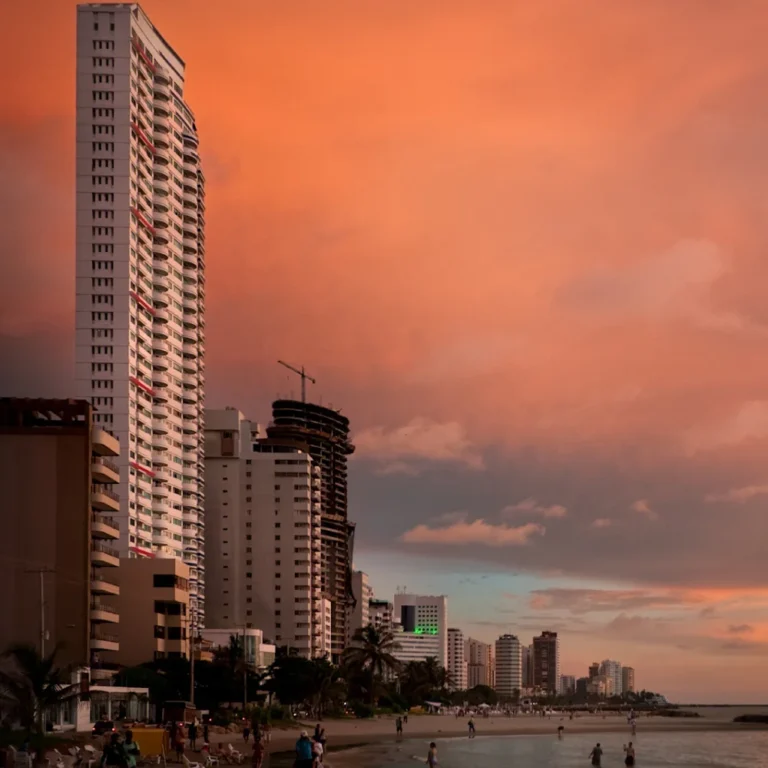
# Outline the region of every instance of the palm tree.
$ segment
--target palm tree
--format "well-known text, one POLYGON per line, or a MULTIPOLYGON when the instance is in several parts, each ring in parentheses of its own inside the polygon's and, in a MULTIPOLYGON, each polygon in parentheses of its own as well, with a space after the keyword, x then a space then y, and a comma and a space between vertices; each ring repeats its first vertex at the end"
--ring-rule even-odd
POLYGON ((346 686, 339 669, 330 662, 327 657, 312 659, 311 682, 311 705, 318 719, 322 719, 326 706, 344 698, 346 686))
POLYGON ((36 647, 28 644, 18 644, 10 647, 0 658, 0 700, 7 715, 6 719, 17 722, 30 733, 34 731, 42 735, 44 731, 44 717, 46 712, 66 697, 76 686, 65 682, 66 673, 56 665, 56 656, 59 650, 58 645, 48 656, 42 657, 36 647))
POLYGON ((381 631, 370 624, 365 627, 357 629, 352 638, 353 645, 344 650, 344 658, 346 662, 362 671, 367 672, 369 680, 369 691, 371 707, 375 702, 376 677, 381 678, 386 670, 396 670, 399 666, 399 662, 392 653, 400 648, 393 635, 390 631, 381 631))

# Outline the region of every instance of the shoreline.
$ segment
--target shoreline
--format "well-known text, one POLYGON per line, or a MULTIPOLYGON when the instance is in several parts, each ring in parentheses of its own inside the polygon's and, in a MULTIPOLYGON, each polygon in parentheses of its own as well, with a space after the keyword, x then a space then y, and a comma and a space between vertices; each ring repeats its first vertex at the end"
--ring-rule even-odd
MULTIPOLYGON (((329 743, 327 749, 329 768, 346 768, 360 764, 357 756, 368 748, 380 745, 392 746, 409 741, 454 740, 467 738, 465 718, 456 719, 448 716, 430 716, 427 723, 424 716, 420 716, 407 725, 403 738, 399 740, 394 732, 394 720, 356 721, 323 721, 329 743)), ((486 722, 482 720, 476 721, 477 738, 527 736, 556 736, 558 726, 563 724, 566 734, 631 734, 624 718, 603 718, 599 716, 587 716, 570 721, 566 718, 539 719, 535 718, 497 719, 486 722)), ((638 723, 637 734, 668 732, 751 732, 768 730, 768 725, 711 720, 700 718, 656 718, 638 723)), ((311 734, 313 727, 307 724, 296 728, 273 733, 268 753, 281 764, 293 756, 293 745, 301 730, 305 729, 311 734)))

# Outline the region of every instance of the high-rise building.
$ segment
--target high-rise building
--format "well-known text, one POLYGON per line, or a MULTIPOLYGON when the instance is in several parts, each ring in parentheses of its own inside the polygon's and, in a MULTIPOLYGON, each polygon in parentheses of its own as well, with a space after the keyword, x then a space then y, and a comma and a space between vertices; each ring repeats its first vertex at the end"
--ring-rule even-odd
POLYGON ((393 632, 393 614, 394 608, 391 602, 374 598, 369 599, 369 620, 372 625, 380 631, 385 632, 393 632))
POLYGON ((590 663, 588 676, 590 680, 600 674, 600 664, 597 662, 595 662, 591 664, 590 663))
POLYGON ((562 696, 570 696, 575 694, 576 690, 576 680, 575 676, 565 675, 561 675, 559 683, 559 694, 562 696))
POLYGON ((625 666, 626 667, 622 667, 622 694, 633 693, 636 691, 635 685, 635 672, 634 668, 625 666))
POLYGON ((541 635, 533 638, 534 657, 533 662, 533 677, 534 687, 553 693, 557 693, 559 684, 559 644, 557 632, 543 631, 541 635))
POLYGON ((467 661, 467 688, 471 689, 479 685, 493 687, 493 653, 490 645, 468 637, 465 643, 465 657, 467 661))
POLYGON ((120 536, 117 546, 121 556, 179 558, 189 566, 191 625, 204 625, 204 586, 202 404, 204 395, 205 307, 205 181, 200 165, 196 120, 185 99, 185 64, 136 3, 96 3, 77 6, 76 243, 76 377, 78 394, 96 405, 95 422, 120 440, 120 536))
POLYGON ((524 689, 533 689, 533 650, 532 646, 521 646, 521 665, 522 687, 524 689))
POLYGON ((447 669, 449 676, 449 687, 453 690, 465 690, 467 687, 467 662, 465 656, 465 641, 463 633, 460 629, 454 628, 448 628, 448 656, 447 669))
POLYGON ((349 607, 354 604, 351 580, 351 572, 354 538, 354 524, 348 520, 347 476, 347 458, 355 451, 349 437, 349 420, 336 410, 305 402, 290 400, 278 400, 273 403, 273 421, 267 430, 268 440, 276 444, 291 445, 309 454, 318 470, 319 487, 313 489, 313 500, 319 501, 322 512, 321 528, 322 544, 322 589, 331 605, 331 652, 334 659, 339 659, 348 638, 347 625, 349 607))
POLYGON ((205 439, 207 486, 206 509, 206 535, 210 584, 220 598, 210 605, 206 627, 214 629, 242 626, 259 629, 277 646, 288 646, 307 658, 330 654, 330 603, 322 588, 322 553, 320 489, 321 473, 309 454, 298 448, 254 437, 259 430, 236 409, 206 410, 205 439))
POLYGON ((416 647, 425 649, 426 656, 419 657, 435 656, 441 666, 446 667, 448 659, 447 600, 446 596, 427 596, 402 593, 397 593, 394 600, 395 620, 402 626, 402 635, 398 635, 397 640, 403 647, 398 653, 404 653, 406 648, 416 647), (412 644, 408 635, 415 636, 412 644))
POLYGON ((351 577, 352 592, 354 597, 354 605, 349 608, 349 616, 347 624, 348 633, 347 646, 351 642, 351 638, 357 630, 368 626, 370 622, 370 602, 373 596, 373 591, 369 584, 367 574, 361 571, 353 571, 351 577))
POLYGON ((612 680, 612 688, 611 693, 605 695, 621 695, 623 690, 622 684, 623 680, 622 675, 622 666, 620 662, 612 660, 603 660, 600 664, 599 673, 612 680))
POLYGON ((501 697, 510 698, 520 694, 522 686, 522 666, 521 645, 517 635, 505 634, 497 639, 495 645, 495 690, 501 697))
POLYGON ((115 652, 119 650, 115 627, 119 621, 117 570, 120 562, 114 544, 121 532, 112 515, 120 514, 120 499, 112 489, 119 482, 119 470, 114 461, 119 453, 119 442, 93 422, 92 406, 86 401, 2 398, 0 402, 0 561, 0 616, 0 648, 22 642, 41 646, 41 639, 48 653, 60 645, 58 663, 92 667, 92 680, 110 678, 116 670, 115 652))

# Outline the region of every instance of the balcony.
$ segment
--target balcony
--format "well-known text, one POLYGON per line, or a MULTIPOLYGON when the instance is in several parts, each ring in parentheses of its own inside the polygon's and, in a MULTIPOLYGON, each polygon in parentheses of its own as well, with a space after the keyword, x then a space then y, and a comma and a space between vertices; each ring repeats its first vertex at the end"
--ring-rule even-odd
POLYGON ((94 538, 107 539, 119 539, 120 535, 119 523, 113 519, 109 517, 98 515, 92 515, 91 524, 91 533, 94 538))
POLYGON ((93 452, 100 456, 119 456, 120 450, 119 441, 107 432, 99 427, 92 427, 92 448, 93 452))
POLYGON ((91 462, 91 474, 94 481, 100 483, 119 483, 120 479, 118 466, 109 460, 102 458, 94 457, 91 462))
POLYGON ((97 623, 119 623, 119 615, 116 608, 97 599, 91 601, 90 608, 90 617, 92 622, 97 623))
POLYGON ((102 682, 110 681, 118 672, 120 668, 118 665, 111 666, 103 663, 98 666, 91 665, 90 672, 91 680, 95 682, 97 681, 102 682))
POLYGON ((91 541, 91 562, 93 566, 115 567, 119 567, 119 554, 117 550, 98 541, 91 541))
POLYGON ((116 635, 102 631, 101 628, 93 627, 90 642, 91 650, 114 651, 119 651, 119 643, 118 638, 116 635))
POLYGON ((169 377, 165 374, 155 371, 152 376, 153 384, 155 388, 160 388, 167 387, 170 382, 169 377))
POLYGON ((167 419, 169 415, 169 411, 167 406, 158 403, 154 403, 152 412, 154 419, 162 420, 167 419))
POLYGON ((153 330, 155 334, 158 334, 158 324, 164 324, 169 322, 169 314, 167 309, 159 308, 155 310, 153 330))
POLYGON ((91 486, 91 504, 94 509, 118 512, 120 511, 120 501, 118 495, 103 485, 95 484, 91 486))
POLYGON ((163 545, 174 547, 178 546, 179 543, 175 541, 170 533, 166 530, 155 528, 152 534, 152 540, 154 544, 163 545))
MULTIPOLYGON (((169 515, 174 511, 172 506, 164 499, 159 497, 153 499, 152 505, 153 513, 156 514, 169 515)), ((156 520, 155 523, 164 527, 170 524, 166 520, 161 521, 156 520)))
POLYGON ((119 583, 116 577, 109 574, 100 568, 93 571, 91 577, 91 590, 92 594, 119 595, 120 591, 119 587, 119 583))

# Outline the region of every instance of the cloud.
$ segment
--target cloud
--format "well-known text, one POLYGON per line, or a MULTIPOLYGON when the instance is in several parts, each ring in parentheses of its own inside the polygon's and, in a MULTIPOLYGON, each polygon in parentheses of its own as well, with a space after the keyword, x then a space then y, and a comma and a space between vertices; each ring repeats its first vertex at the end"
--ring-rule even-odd
POLYGON ((649 320, 661 321, 676 317, 683 317, 699 326, 708 328, 738 330, 748 326, 747 322, 736 314, 715 311, 710 306, 710 286, 722 277, 726 269, 719 247, 709 240, 689 240, 680 241, 657 255, 615 268, 604 268, 588 272, 568 285, 562 295, 566 304, 593 315, 623 317, 637 316, 649 320))
POLYGON ((396 473, 406 470, 413 471, 413 466, 408 464, 408 460, 456 463, 474 470, 480 470, 484 468, 482 455, 466 436, 464 428, 457 422, 437 422, 418 416, 404 426, 388 429, 381 427, 374 427, 355 434, 354 439, 358 455, 362 457, 385 463, 384 473, 396 473))
POLYGON ((402 541, 409 544, 427 544, 460 545, 479 544, 491 547, 522 546, 528 544, 532 537, 545 535, 546 530, 544 526, 534 523, 529 523, 516 527, 490 524, 481 518, 471 522, 463 521, 444 527, 431 527, 421 524, 406 532, 401 537, 402 541))
POLYGON ((606 518, 597 518, 592 521, 591 527, 597 529, 602 529, 610 527, 614 524, 613 520, 606 518))
POLYGON ((686 452, 690 455, 718 448, 735 446, 748 440, 758 440, 768 437, 768 401, 762 400, 752 400, 741 404, 736 412, 719 421, 709 425, 696 427, 689 430, 683 435, 683 445, 686 452))
POLYGON ((655 609, 678 608, 702 603, 705 598, 695 593, 683 591, 614 590, 587 589, 580 588, 549 588, 531 591, 530 607, 539 610, 566 610, 575 614, 583 614, 595 612, 630 611, 651 608, 655 609))
POLYGON ((740 624, 738 625, 729 625, 727 630, 729 634, 734 634, 738 635, 742 634, 746 634, 754 632, 754 627, 749 624, 740 624))
POLYGON ((650 520, 657 520, 659 516, 650 506, 648 500, 644 499, 639 499, 632 503, 630 509, 633 511, 646 517, 650 520))
POLYGON ((716 494, 708 494, 704 500, 710 503, 725 502, 743 503, 755 497, 768 494, 768 485, 754 485, 730 489, 724 493, 716 494))
POLYGON ((520 513, 530 513, 539 515, 546 518, 562 518, 566 516, 568 512, 567 508, 559 504, 549 505, 545 505, 539 504, 534 498, 527 498, 521 501, 503 508, 501 512, 501 516, 514 516, 520 513))

